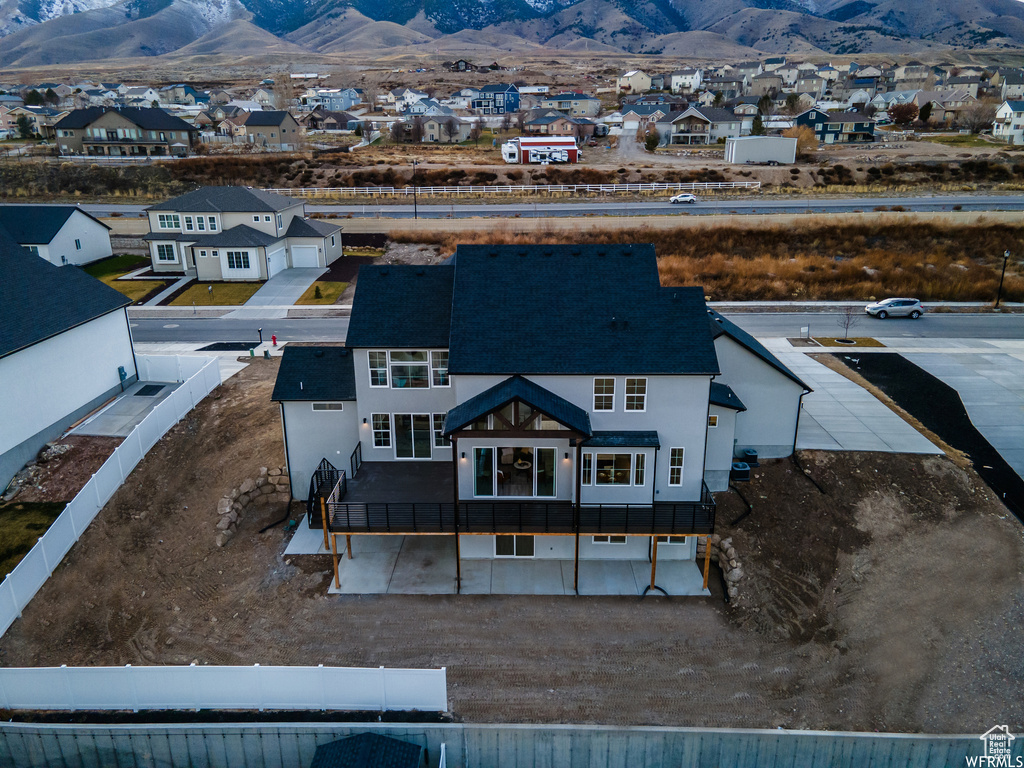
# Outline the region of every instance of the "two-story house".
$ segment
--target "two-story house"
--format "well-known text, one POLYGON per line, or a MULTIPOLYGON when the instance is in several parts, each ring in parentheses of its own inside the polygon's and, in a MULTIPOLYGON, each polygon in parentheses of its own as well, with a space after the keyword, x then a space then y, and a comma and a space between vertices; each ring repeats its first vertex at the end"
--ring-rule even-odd
POLYGON ((715 503, 709 485, 724 490, 736 455, 785 456, 792 453, 801 398, 809 390, 754 339, 705 307, 702 289, 661 286, 653 245, 540 245, 536 246, 459 246, 450 262, 434 266, 380 265, 361 268, 345 347, 286 347, 272 398, 280 403, 293 497, 309 498, 309 526, 322 531, 328 550, 338 553, 338 537, 378 536, 443 537, 452 544, 430 567, 447 571, 451 590, 479 591, 480 562, 545 561, 558 574, 556 591, 580 591, 581 577, 615 561, 650 570, 655 585, 654 563, 674 560, 693 577, 672 588, 704 593, 707 563, 694 564, 695 538, 713 531, 715 503))
POLYGON ((160 109, 127 107, 115 109, 100 107, 89 107, 72 111, 54 126, 61 155, 120 156, 186 156, 193 147, 198 128, 160 109))
POLYGON ((545 95, 539 99, 539 108, 544 109, 554 109, 574 117, 596 117, 601 110, 601 102, 597 97, 575 92, 563 92, 553 95, 545 95))
POLYGON ((696 92, 700 87, 702 83, 702 70, 695 68, 685 68, 671 73, 670 78, 670 89, 673 94, 687 94, 696 92))
POLYGON ((819 141, 826 144, 843 143, 870 142, 874 140, 875 121, 860 112, 828 112, 814 107, 796 116, 795 120, 796 126, 808 126, 814 131, 819 141))
POLYGON ((737 137, 742 135, 744 116, 728 109, 701 106, 688 108, 684 111, 670 113, 657 123, 657 127, 664 143, 685 145, 717 143, 720 138, 737 137))
POLYGON ((513 113, 520 110, 520 95, 517 87, 512 84, 488 84, 481 88, 471 102, 471 108, 483 115, 513 113))
POLYGON ((1024 143, 1024 101, 1008 101, 1003 102, 997 110, 994 120, 992 129, 993 137, 1009 144, 1019 145, 1024 143))
POLYGON ((294 151, 300 148, 303 138, 303 128, 287 110, 262 110, 240 114, 233 120, 235 127, 234 133, 236 137, 241 136, 242 140, 262 149, 270 151, 294 151))
POLYGON ((617 92, 624 93, 637 94, 651 90, 651 76, 641 70, 631 70, 624 73, 617 78, 617 92))
POLYGON ((246 187, 231 186, 205 187, 147 208, 150 231, 143 239, 148 242, 154 272, 191 275, 202 281, 245 281, 266 280, 287 268, 325 268, 342 255, 340 226, 306 219, 302 201, 246 187))

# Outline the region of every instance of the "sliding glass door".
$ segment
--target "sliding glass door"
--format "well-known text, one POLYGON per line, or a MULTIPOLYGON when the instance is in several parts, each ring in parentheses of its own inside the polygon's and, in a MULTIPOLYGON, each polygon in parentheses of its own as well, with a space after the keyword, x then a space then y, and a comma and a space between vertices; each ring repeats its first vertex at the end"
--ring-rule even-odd
POLYGON ((395 453, 397 459, 431 459, 432 434, 431 416, 427 414, 394 414, 395 453))

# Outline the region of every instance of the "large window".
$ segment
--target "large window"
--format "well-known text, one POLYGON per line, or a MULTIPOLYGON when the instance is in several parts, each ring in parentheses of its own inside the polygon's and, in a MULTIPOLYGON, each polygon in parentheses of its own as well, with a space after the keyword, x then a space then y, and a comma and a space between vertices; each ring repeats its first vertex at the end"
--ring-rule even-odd
POLYGON ((429 377, 427 351, 414 351, 398 350, 390 352, 390 372, 392 388, 429 388, 429 377))
POLYGON ((594 411, 610 411, 614 410, 614 396, 615 382, 614 378, 595 378, 594 383, 594 411))
POLYGON ((682 480, 684 453, 684 448, 670 448, 669 476, 669 485, 682 485, 682 480))
POLYGON ((176 262, 177 260, 173 244, 166 244, 162 243, 156 245, 157 260, 163 262, 176 262))
POLYGON ((180 219, 178 214, 158 214, 158 225, 160 229, 180 229, 180 219))
POLYGON ((647 380, 644 378, 626 378, 625 405, 625 411, 646 411, 646 390, 647 380))
POLYGON ((372 421, 373 441, 374 447, 381 448, 387 448, 391 446, 390 418, 390 414, 372 414, 372 421))
POLYGON ((249 254, 246 252, 226 251, 228 269, 249 269, 250 265, 249 254))
POLYGON ((431 378, 433 387, 446 387, 450 385, 448 374, 448 363, 449 353, 446 351, 431 351, 431 378))
POLYGON ((555 497, 555 473, 556 467, 555 448, 516 447, 478 448, 474 451, 475 492, 476 496, 525 497, 555 497))
POLYGON ((370 382, 370 386, 375 387, 388 387, 387 364, 387 353, 384 351, 369 351, 368 355, 370 382))
POLYGON ((630 485, 631 478, 632 454, 595 454, 596 465, 595 480, 595 485, 630 485))

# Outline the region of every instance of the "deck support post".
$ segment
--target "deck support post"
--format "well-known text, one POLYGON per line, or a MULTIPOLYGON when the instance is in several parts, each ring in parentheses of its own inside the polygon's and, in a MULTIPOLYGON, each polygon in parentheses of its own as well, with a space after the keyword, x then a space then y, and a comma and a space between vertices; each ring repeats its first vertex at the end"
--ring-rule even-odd
POLYGON ((339 566, 339 560, 336 541, 337 535, 332 533, 331 538, 331 546, 333 565, 335 587, 340 589, 339 566))
POLYGON ((456 567, 456 593, 461 594, 461 561, 460 557, 459 514, 459 458, 457 442, 458 438, 455 434, 451 434, 452 454, 453 482, 454 508, 453 514, 455 543, 456 567))
POLYGON ((710 534, 705 537, 705 555, 703 573, 703 589, 707 591, 708 585, 710 558, 710 534))
POLYGON ((579 595, 579 554, 581 517, 580 513, 581 501, 582 479, 582 439, 577 439, 575 456, 576 462, 576 487, 573 528, 575 536, 574 565, 574 590, 577 596, 579 595))
POLYGON ((652 590, 657 590, 667 597, 669 596, 665 590, 656 584, 657 547, 658 547, 657 535, 651 537, 652 542, 651 551, 651 577, 650 584, 645 587, 641 595, 643 597, 652 590))
POLYGON ((352 560, 352 539, 351 535, 346 535, 346 543, 347 559, 352 560))
POLYGON ((325 499, 321 495, 320 502, 324 543, 325 550, 330 548, 328 529, 328 520, 326 510, 326 504, 325 499))

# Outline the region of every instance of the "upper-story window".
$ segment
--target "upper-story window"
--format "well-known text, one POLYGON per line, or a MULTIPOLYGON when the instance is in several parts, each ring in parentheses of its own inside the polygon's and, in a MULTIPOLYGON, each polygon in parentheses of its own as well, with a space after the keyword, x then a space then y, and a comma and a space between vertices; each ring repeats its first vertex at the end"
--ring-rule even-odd
POLYGON ((421 351, 398 350, 389 352, 390 362, 389 370, 392 388, 429 388, 430 378, 428 368, 428 359, 427 352, 421 351))
POLYGON ((158 214, 158 227, 161 229, 180 229, 180 218, 178 214, 158 214))
POLYGON ((283 226, 283 219, 282 215, 278 213, 277 215, 276 213, 276 227, 280 230, 283 226))
POLYGON ((437 387, 448 387, 450 384, 448 373, 448 361, 449 353, 446 351, 431 351, 431 376, 432 386, 437 387))
POLYGON ((610 411, 614 410, 614 398, 615 382, 614 378, 594 378, 594 411, 610 411))
POLYGON ((388 387, 387 359, 387 353, 384 351, 370 351, 368 354, 370 382, 370 387, 388 387))
POLYGON ((253 215, 253 221, 256 223, 260 222, 260 216, 258 215, 253 215))
POLYGON ((672 486, 677 486, 682 484, 684 456, 684 448, 671 448, 669 452, 669 480, 668 484, 672 486))
POLYGON ((646 411, 646 406, 647 381, 646 378, 627 378, 625 385, 625 411, 646 411))
POLYGON ((192 216, 184 216, 184 225, 185 231, 189 232, 194 230, 194 221, 192 216))
POLYGON ((218 222, 216 216, 208 216, 207 219, 210 231, 218 231, 218 222))

